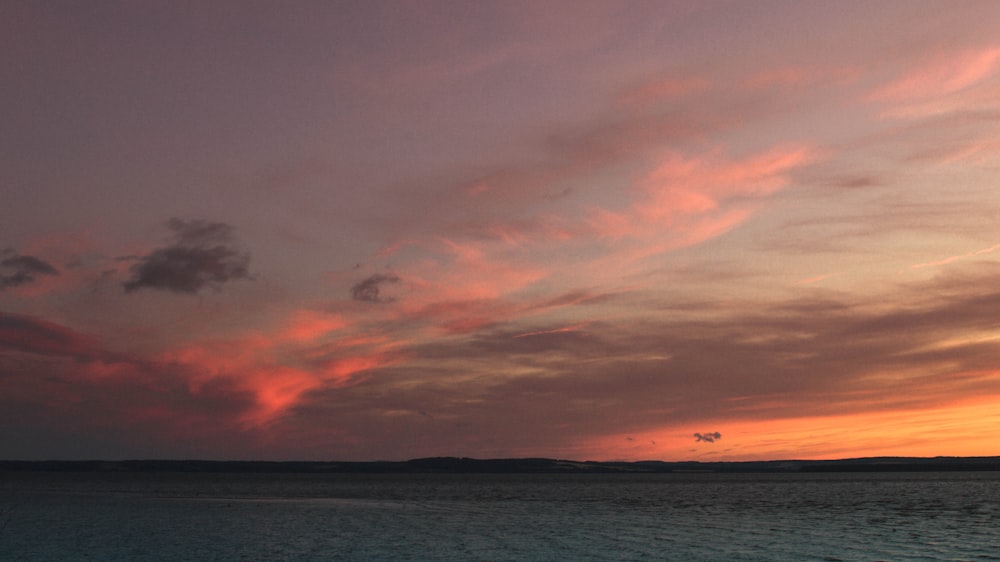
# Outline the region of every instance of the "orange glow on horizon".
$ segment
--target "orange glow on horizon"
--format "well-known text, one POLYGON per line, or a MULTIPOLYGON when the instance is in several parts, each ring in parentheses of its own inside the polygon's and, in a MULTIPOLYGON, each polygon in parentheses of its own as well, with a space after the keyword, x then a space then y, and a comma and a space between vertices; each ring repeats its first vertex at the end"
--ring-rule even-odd
POLYGON ((655 430, 602 437, 588 442, 578 448, 579 454, 594 460, 737 461, 770 460, 822 460, 882 456, 932 457, 937 456, 990 456, 1000 454, 1000 439, 994 429, 1000 425, 1000 410, 996 406, 1000 396, 960 402, 936 408, 766 420, 710 420, 655 430), (714 442, 697 442, 693 434, 719 431, 723 437, 714 442))

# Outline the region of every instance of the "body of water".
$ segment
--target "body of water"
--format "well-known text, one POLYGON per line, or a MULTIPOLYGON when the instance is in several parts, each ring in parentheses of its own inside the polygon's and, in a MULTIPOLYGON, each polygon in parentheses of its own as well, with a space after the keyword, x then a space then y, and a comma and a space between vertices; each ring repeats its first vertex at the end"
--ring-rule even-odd
POLYGON ((0 560, 682 560, 1000 560, 1000 472, 771 474, 514 475, 204 474, 0 473, 0 560))

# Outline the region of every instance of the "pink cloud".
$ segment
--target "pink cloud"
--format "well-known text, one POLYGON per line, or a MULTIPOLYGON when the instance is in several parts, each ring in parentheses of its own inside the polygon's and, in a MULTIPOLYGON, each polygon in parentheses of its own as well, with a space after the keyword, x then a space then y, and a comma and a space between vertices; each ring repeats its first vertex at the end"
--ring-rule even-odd
POLYGON ((400 280, 391 287, 395 293, 390 306, 368 305, 364 313, 410 331, 412 337, 431 336, 436 330, 451 334, 467 334, 490 326, 545 313, 537 304, 552 298, 548 292, 562 280, 577 283, 584 278, 591 286, 619 285, 623 274, 635 273, 640 259, 700 243, 723 234, 748 220, 765 199, 789 185, 792 171, 815 160, 815 151, 805 146, 779 147, 740 158, 729 158, 721 149, 693 157, 670 152, 631 184, 621 207, 569 201, 560 207, 506 221, 454 230, 451 236, 408 242, 409 252, 396 254, 393 270, 400 280))
POLYGON ((914 264, 909 267, 912 269, 916 269, 946 265, 957 261, 993 252, 1000 250, 1000 243, 986 248, 961 254, 951 256, 937 260, 914 264))
POLYGON ((339 330, 345 327, 347 323, 343 318, 337 315, 326 314, 308 310, 300 310, 293 313, 292 317, 284 331, 279 335, 279 339, 302 343, 310 343, 331 332, 339 330))
POLYGON ((251 338, 243 340, 199 345, 177 352, 168 353, 165 357, 181 364, 192 373, 190 381, 192 392, 196 394, 210 382, 222 378, 254 397, 254 407, 241 414, 240 422, 247 427, 266 426, 302 402, 306 393, 316 389, 347 384, 357 373, 393 362, 385 353, 358 353, 347 350, 341 351, 342 357, 313 364, 299 365, 294 359, 295 352, 288 350, 278 351, 271 344, 251 338), (222 360, 216 359, 216 353, 224 350, 232 355, 222 360))
POLYGON ((881 101, 906 101, 945 95, 967 88, 992 76, 996 71, 1000 62, 1000 46, 991 46, 936 57, 914 71, 905 74, 873 91, 870 95, 870 99, 881 101))
POLYGON ((454 325, 455 314, 466 319, 471 309, 481 308, 479 303, 493 302, 511 295, 546 276, 547 268, 531 262, 530 257, 521 257, 516 254, 504 256, 506 243, 459 241, 441 238, 433 247, 437 252, 434 258, 423 259, 400 269, 400 276, 412 289, 401 303, 403 314, 421 317, 436 316, 446 323, 454 325))
POLYGON ((948 101, 954 96, 962 95, 993 77, 1000 68, 1000 46, 990 46, 977 49, 971 49, 959 52, 939 55, 925 62, 921 67, 904 74, 874 90, 866 97, 869 101, 888 104, 895 106, 883 113, 883 117, 902 118, 922 117, 960 109, 969 109, 969 99, 962 102, 948 101))
POLYGON ((815 152, 806 147, 775 148, 775 149, 739 160, 730 160, 717 152, 704 156, 691 158, 676 154, 669 154, 638 182, 631 204, 620 211, 601 208, 592 209, 588 222, 597 236, 619 240, 628 239, 645 242, 635 255, 641 257, 698 243, 719 235, 747 220, 760 200, 788 186, 792 170, 815 160, 815 152))
POLYGON ((199 341, 163 352, 160 357, 162 362, 183 366, 190 392, 197 394, 216 380, 222 379, 254 397, 254 407, 241 414, 240 423, 247 427, 267 426, 303 401, 308 392, 321 388, 348 384, 357 373, 396 362, 399 358, 391 350, 400 344, 383 338, 361 336, 343 330, 350 325, 343 317, 309 310, 292 311, 283 327, 271 332, 256 332, 236 338, 199 341))

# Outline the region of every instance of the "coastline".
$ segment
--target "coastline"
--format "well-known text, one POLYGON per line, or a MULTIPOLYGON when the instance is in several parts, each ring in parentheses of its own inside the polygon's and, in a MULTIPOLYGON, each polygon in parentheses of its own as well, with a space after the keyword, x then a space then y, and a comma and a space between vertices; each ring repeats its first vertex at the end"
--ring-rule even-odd
POLYGON ((436 457, 397 461, 231 461, 209 460, 29 460, 0 460, 0 472, 120 472, 251 473, 391 473, 395 474, 418 473, 466 474, 485 473, 543 473, 566 474, 580 473, 627 474, 658 473, 798 473, 821 472, 921 472, 944 471, 1000 471, 1000 456, 975 457, 877 457, 824 460, 724 461, 712 462, 684 461, 581 461, 535 458, 480 459, 460 457, 436 457))

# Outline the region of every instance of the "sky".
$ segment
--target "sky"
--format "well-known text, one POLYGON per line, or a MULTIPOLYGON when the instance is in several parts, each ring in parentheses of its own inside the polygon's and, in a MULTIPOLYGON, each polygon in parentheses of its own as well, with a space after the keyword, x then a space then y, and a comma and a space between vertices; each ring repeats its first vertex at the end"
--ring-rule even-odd
POLYGON ((100 1, 4 2, 0 12, 0 459, 136 459, 398 460, 434 456, 694 460, 822 459, 870 456, 1000 455, 1000 71, 1000 3, 991 1, 413 2, 100 1))

